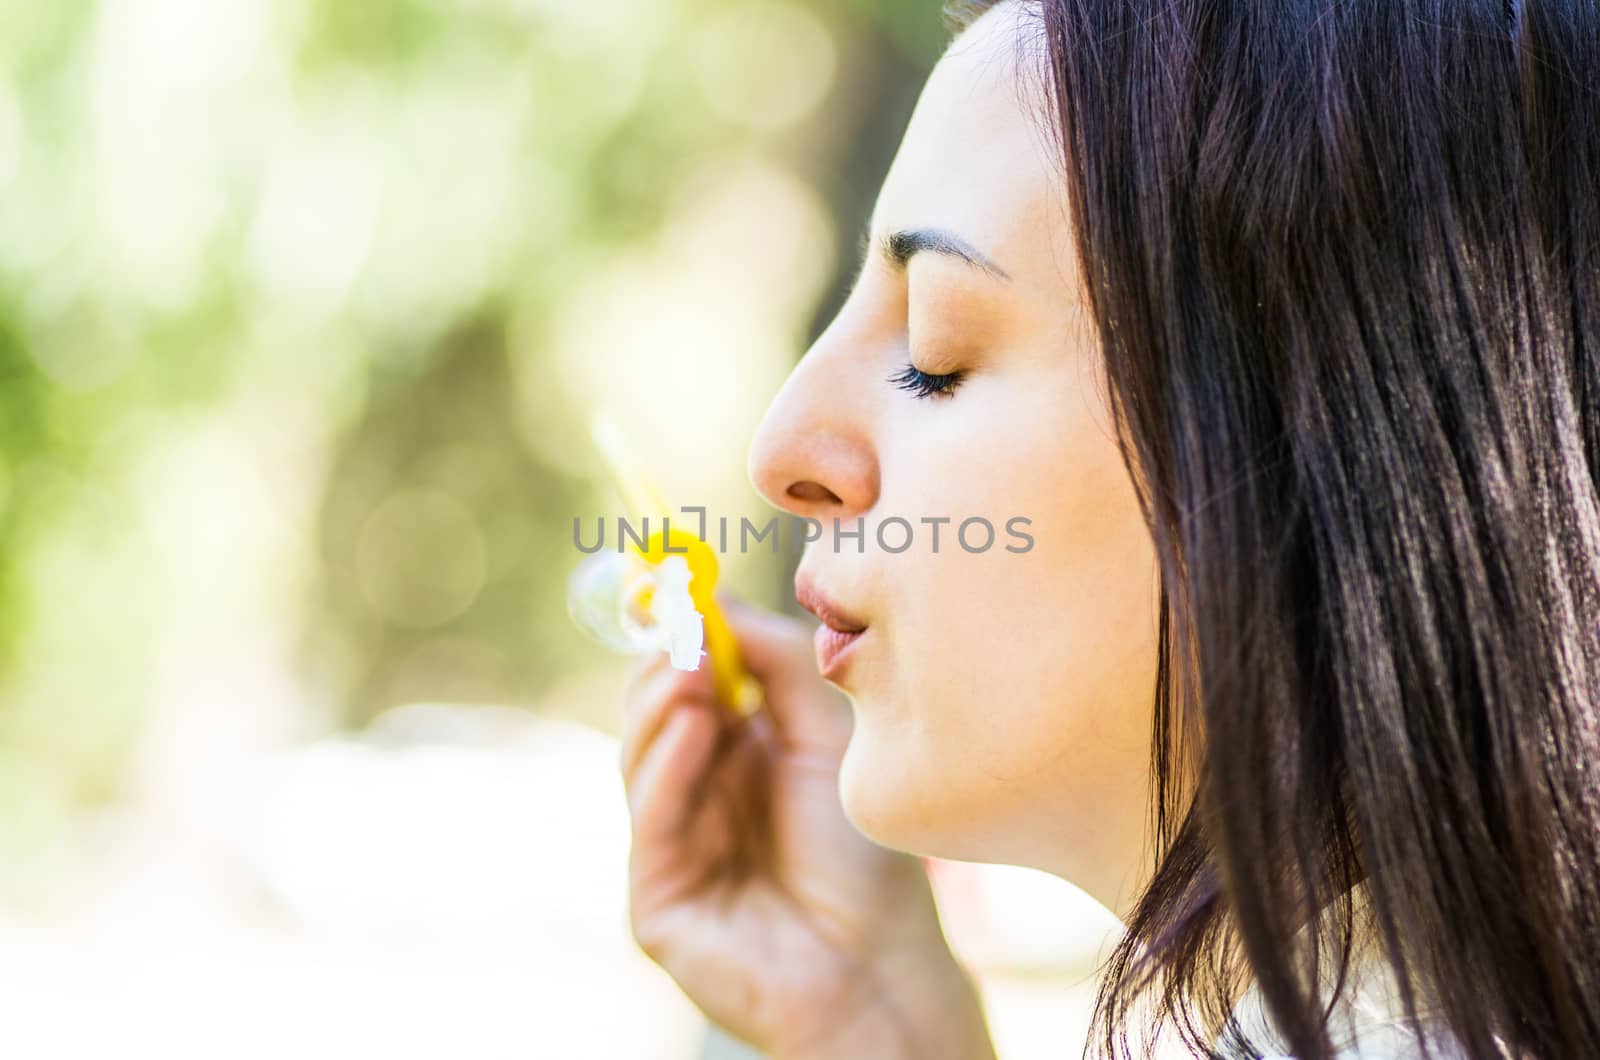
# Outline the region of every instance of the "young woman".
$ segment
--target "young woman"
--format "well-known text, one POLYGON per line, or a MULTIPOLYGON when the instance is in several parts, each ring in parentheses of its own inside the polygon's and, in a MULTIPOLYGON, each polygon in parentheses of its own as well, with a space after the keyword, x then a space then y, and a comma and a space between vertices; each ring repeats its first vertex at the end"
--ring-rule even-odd
POLYGON ((730 601, 731 619, 771 709, 745 725, 714 705, 708 676, 645 664, 630 687, 622 762, 635 825, 630 888, 635 936, 712 1019, 778 1058, 992 1056, 979 1001, 943 940, 917 854, 1038 866, 1076 883, 1123 918, 1127 935, 1106 966, 1093 1044, 1106 1054, 1146 1056, 1164 1042, 1198 1055, 1600 1057, 1600 18, 1594 0, 1355 0, 1295 3, 1090 0, 969 6, 924 90, 874 208, 862 268, 847 301, 775 398, 750 452, 751 478, 773 504, 828 528, 801 561, 796 594, 823 622, 812 657, 800 626, 730 601), (1026 527, 1029 548, 967 548, 953 532, 969 517, 1026 527))

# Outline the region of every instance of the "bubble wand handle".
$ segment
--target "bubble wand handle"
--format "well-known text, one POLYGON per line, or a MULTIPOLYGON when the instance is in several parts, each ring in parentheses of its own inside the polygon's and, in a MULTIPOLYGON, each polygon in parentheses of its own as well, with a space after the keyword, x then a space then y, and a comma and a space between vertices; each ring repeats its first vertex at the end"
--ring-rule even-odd
MULTIPOLYGON (((684 555, 692 575, 688 591, 703 620, 706 652, 710 657, 714 687, 719 700, 741 718, 763 708, 762 688, 744 666, 736 639, 714 595, 718 571, 716 557, 710 546, 690 532, 674 527, 668 535, 660 530, 648 536, 645 547, 632 546, 648 563, 657 564, 668 555, 684 555)), ((597 412, 589 423, 591 437, 623 502, 637 515, 667 517, 670 513, 619 425, 605 412, 597 412)))

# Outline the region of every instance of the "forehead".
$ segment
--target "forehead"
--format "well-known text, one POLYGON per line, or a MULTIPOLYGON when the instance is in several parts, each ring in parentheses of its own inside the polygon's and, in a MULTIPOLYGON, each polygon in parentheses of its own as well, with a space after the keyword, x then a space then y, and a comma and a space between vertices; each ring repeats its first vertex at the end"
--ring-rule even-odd
POLYGON ((1064 186, 1045 129, 1032 23, 1010 3, 989 10, 953 42, 929 76, 879 194, 873 217, 874 235, 902 229, 937 227, 954 231, 1025 285, 1059 284, 1059 270, 1070 263, 1071 242, 1065 211, 1064 186))

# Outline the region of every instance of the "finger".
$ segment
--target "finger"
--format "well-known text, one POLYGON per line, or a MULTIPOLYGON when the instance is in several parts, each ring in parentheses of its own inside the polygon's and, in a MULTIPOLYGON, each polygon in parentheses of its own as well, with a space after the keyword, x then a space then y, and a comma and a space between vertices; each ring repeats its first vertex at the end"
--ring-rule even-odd
POLYGON ((692 671, 682 671, 670 666, 670 655, 664 651, 650 651, 641 656, 631 667, 625 684, 624 705, 632 701, 639 690, 662 675, 683 674, 687 683, 703 682, 709 686, 711 679, 709 667, 703 665, 692 671))
POLYGON ((624 692, 622 706, 622 730, 625 738, 631 729, 637 728, 647 715, 661 706, 659 700, 664 697, 678 697, 699 698, 713 693, 714 687, 709 667, 703 666, 694 671, 682 671, 670 666, 666 652, 652 652, 635 664, 624 692))
POLYGON ((848 738, 851 720, 848 702, 843 695, 823 680, 817 670, 812 628, 795 618, 758 608, 726 592, 717 594, 748 671, 762 684, 773 721, 787 739, 804 741, 814 739, 832 744, 848 738))
POLYGON ((706 674, 663 668, 644 673, 638 686, 630 691, 624 702, 622 731, 619 742, 618 762, 625 781, 631 778, 640 757, 657 737, 663 724, 675 707, 688 703, 711 703, 715 701, 715 690, 706 674))
POLYGON ((687 823, 694 804, 693 792, 716 746, 719 727, 715 704, 691 702, 674 710, 664 723, 659 736, 642 755, 632 781, 627 789, 635 843, 643 845, 675 838, 687 823))
POLYGON ((746 667, 766 687, 783 687, 801 680, 807 681, 817 676, 811 630, 797 619, 755 606, 726 591, 718 591, 717 598, 738 641, 746 667))
POLYGON ((645 681, 653 674, 658 672, 666 666, 669 658, 666 652, 652 651, 639 656, 632 661, 628 669, 625 688, 630 692, 645 681))

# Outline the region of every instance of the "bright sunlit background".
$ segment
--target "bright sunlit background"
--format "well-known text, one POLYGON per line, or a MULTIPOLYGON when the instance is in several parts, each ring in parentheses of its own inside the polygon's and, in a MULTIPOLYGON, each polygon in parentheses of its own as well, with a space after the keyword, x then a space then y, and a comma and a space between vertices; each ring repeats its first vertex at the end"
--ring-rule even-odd
MULTIPOLYGON (((839 301, 862 225, 920 83, 945 41, 936 0, 0 0, 0 762, 0 1053, 17 1057, 171 1056, 688 1058, 737 1055, 628 939, 624 901, 627 824, 614 743, 623 666, 572 628, 563 603, 574 515, 615 510, 582 433, 587 411, 602 400, 644 437, 668 498, 763 522, 770 514, 744 478, 745 448, 768 400, 839 301)), ((934 864, 949 935, 980 975, 1005 1058, 1077 1055, 1107 916, 1061 882, 1021 871, 934 864)), ((769 607, 788 606, 789 556, 725 556, 724 581, 769 607)))

